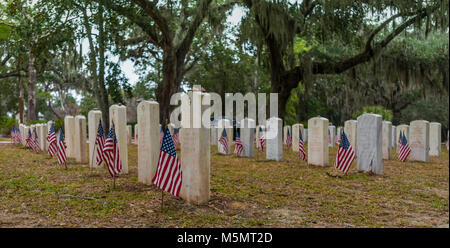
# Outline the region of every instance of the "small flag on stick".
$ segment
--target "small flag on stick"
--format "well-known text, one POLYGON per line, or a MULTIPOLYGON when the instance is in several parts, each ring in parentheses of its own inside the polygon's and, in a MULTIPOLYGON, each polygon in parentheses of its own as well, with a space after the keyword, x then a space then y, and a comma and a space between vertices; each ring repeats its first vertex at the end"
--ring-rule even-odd
POLYGON ((168 128, 165 128, 164 134, 157 166, 156 173, 152 181, 155 185, 164 191, 168 192, 177 197, 178 198, 181 187, 182 181, 182 177, 181 164, 177 156, 175 148, 172 137, 168 128))
POLYGON ((353 149, 344 131, 341 134, 339 147, 338 150, 335 161, 334 166, 337 169, 347 174, 348 171, 355 157, 355 154, 353 149))

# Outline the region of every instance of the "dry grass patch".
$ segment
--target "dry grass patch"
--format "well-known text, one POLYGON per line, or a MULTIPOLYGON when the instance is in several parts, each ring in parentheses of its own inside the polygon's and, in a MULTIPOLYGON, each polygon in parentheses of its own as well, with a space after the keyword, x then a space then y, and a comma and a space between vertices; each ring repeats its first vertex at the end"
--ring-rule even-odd
MULTIPOLYGON (((212 227, 448 227, 449 211, 449 168, 448 153, 445 149, 441 157, 431 157, 431 163, 384 161, 384 174, 379 177, 357 172, 354 163, 348 176, 342 177, 333 177, 328 174, 336 174, 333 168, 311 166, 298 159, 299 154, 285 148, 282 162, 266 161, 265 155, 255 150, 255 158, 239 158, 233 155, 228 156, 218 155, 216 147, 211 149, 211 199, 207 205, 197 206, 189 204, 166 193, 164 210, 160 212, 161 192, 153 186, 137 183, 137 146, 129 144, 129 174, 117 178, 117 189, 111 190, 111 179, 105 169, 91 170, 87 164, 79 164, 70 159, 67 170, 58 167, 55 157, 51 159, 44 153, 37 154, 27 149, 0 143, 0 227, 212 227)), ((333 164, 336 149, 330 149, 329 164, 333 164)))

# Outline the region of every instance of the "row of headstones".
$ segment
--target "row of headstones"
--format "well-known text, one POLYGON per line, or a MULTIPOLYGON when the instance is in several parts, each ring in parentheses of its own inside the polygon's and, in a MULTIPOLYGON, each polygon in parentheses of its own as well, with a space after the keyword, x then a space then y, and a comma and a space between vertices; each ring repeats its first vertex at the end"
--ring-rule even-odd
MULTIPOLYGON (((209 198, 210 172, 210 147, 212 140, 216 140, 224 127, 228 127, 229 137, 232 137, 231 125, 227 126, 225 122, 220 122, 216 132, 206 128, 188 128, 180 130, 180 140, 183 145, 181 151, 181 162, 183 174, 183 181, 180 196, 187 201, 199 204, 207 202, 209 198), (217 138, 212 138, 212 134, 217 134, 217 138)), ((135 127, 135 133, 138 146, 138 181, 147 184, 151 184, 156 168, 159 156, 160 144, 159 103, 152 101, 142 101, 138 106, 137 110, 138 123, 135 127)), ((364 114, 356 120, 351 120, 345 123, 344 129, 357 153, 357 169, 365 171, 371 170, 378 174, 382 174, 382 119, 380 115, 364 114)), ((328 166, 328 132, 329 124, 326 118, 316 117, 308 120, 308 130, 304 129, 301 124, 293 125, 292 132, 293 144, 297 144, 300 130, 305 136, 305 140, 308 136, 308 163, 313 165, 328 166)), ((80 162, 87 162, 86 121, 85 116, 65 116, 65 132, 68 156, 76 158, 80 162)), ((114 121, 123 168, 122 174, 128 174, 128 154, 127 145, 131 131, 131 126, 126 126, 126 106, 112 105, 110 109, 110 126, 114 121)), ((429 132, 429 125, 427 121, 413 121, 406 135, 410 140, 412 150, 410 160, 416 160, 422 158, 418 154, 425 154, 416 144, 424 144, 423 149, 427 151, 429 132)), ((266 123, 266 128, 270 129, 276 126, 278 135, 266 141, 266 159, 280 161, 282 157, 282 137, 286 137, 288 127, 285 128, 286 132, 282 135, 282 119, 272 117, 266 123)), ((241 131, 241 139, 244 145, 244 156, 253 156, 254 128, 244 128, 254 120, 244 119, 241 131)), ((88 113, 89 125, 89 144, 94 144, 97 133, 98 124, 102 116, 100 111, 94 109, 88 113)), ((90 163, 94 168, 95 155, 93 145, 89 145, 90 163)), ((40 139, 46 136, 46 129, 41 125, 36 125, 40 139)), ((22 126, 21 134, 27 133, 26 126, 22 126)), ((188 110, 191 116, 190 120, 193 121, 192 110, 188 110)), ((402 130, 400 125, 397 130, 402 130)))

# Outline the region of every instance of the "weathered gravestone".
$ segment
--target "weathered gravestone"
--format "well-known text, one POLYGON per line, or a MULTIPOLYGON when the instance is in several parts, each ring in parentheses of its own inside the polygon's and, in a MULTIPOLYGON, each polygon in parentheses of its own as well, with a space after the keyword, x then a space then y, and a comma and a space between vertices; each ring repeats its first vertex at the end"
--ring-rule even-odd
POLYGON ((75 134, 75 118, 72 116, 65 116, 64 121, 64 136, 67 147, 66 150, 66 154, 68 158, 75 158, 75 142, 74 138, 75 134))
POLYGON ((436 122, 431 122, 430 125, 430 150, 429 155, 432 156, 440 156, 441 154, 441 124, 436 122))
POLYGON ((28 139, 28 135, 30 130, 30 126, 24 126, 24 130, 23 134, 24 134, 23 142, 24 140, 23 145, 27 145, 26 142, 27 137, 28 139))
MULTIPOLYGON (((210 197, 210 139, 209 120, 206 121, 206 126, 202 125, 194 125, 196 121, 202 120, 202 116, 204 112, 208 111, 211 100, 210 95, 202 92, 194 88, 193 92, 189 92, 189 104, 181 104, 182 111, 190 116, 186 121, 182 116, 180 133, 181 151, 182 184, 180 194, 181 198, 191 203, 198 204, 203 204, 207 203, 210 197)), ((211 116, 207 112, 206 116, 211 116)))
POLYGON ((218 152, 225 155, 229 154, 232 152, 231 149, 231 143, 233 140, 233 129, 230 121, 226 119, 222 119, 218 121, 217 136, 217 140, 218 152), (228 147, 229 147, 228 151, 224 149, 224 147, 219 141, 222 135, 223 131, 224 128, 226 131, 227 139, 228 143, 228 147))
POLYGON ((375 114, 366 114, 368 113, 362 115, 357 118, 357 132, 356 143, 358 147, 356 152, 357 156, 357 170, 362 171, 368 172, 370 171, 376 174, 382 174, 383 170, 382 151, 382 116, 375 114))
POLYGON ((308 142, 308 129, 304 129, 304 141, 305 143, 308 142))
POLYGON ((424 120, 418 120, 410 122, 409 130, 409 139, 411 150, 409 157, 409 161, 416 161, 429 162, 429 132, 430 125, 428 121, 424 120))
POLYGON ((23 145, 27 144, 25 142, 25 125, 23 124, 19 124, 19 128, 21 137, 21 141, 22 145, 23 145))
POLYGON ((110 123, 110 127, 112 127, 114 122, 115 129, 119 150, 119 156, 122 163, 122 170, 121 174, 128 174, 128 157, 127 136, 126 125, 127 119, 126 110, 126 106, 119 104, 115 104, 109 107, 109 111, 110 123))
POLYGON ((344 131, 347 137, 355 152, 357 151, 357 138, 356 140, 357 134, 357 127, 358 123, 357 120, 346 120, 344 124, 344 131))
POLYGON ((308 164, 316 165, 321 166, 328 166, 328 129, 329 123, 328 119, 321 117, 315 117, 308 120, 308 135, 309 139, 308 144, 308 164))
MULTIPOLYGON (((97 168, 96 162, 97 156, 96 147, 95 143, 98 133, 98 129, 99 123, 102 118, 102 112, 99 110, 92 110, 88 112, 88 125, 89 147, 89 164, 91 168, 97 168)), ((105 126, 103 120, 102 123, 103 135, 107 134, 108 130, 105 130, 105 126)))
POLYGON ((335 141, 336 129, 334 125, 330 125, 329 127, 328 125, 328 130, 329 134, 328 139, 328 146, 330 147, 334 147, 335 145, 335 141))
POLYGON ((383 121, 382 124, 382 155, 383 159, 388 159, 386 160, 392 159, 392 123, 388 121, 383 121))
POLYGON ((43 151, 47 151, 48 143, 47 145, 47 140, 48 128, 47 124, 41 124, 40 129, 38 129, 38 133, 39 139, 40 149, 43 151))
POLYGON ((82 163, 88 163, 87 144, 86 124, 86 120, 85 116, 79 115, 78 114, 75 118, 75 124, 74 147, 75 157, 76 161, 82 163))
POLYGON ((282 146, 283 146, 282 141, 282 120, 279 118, 275 117, 271 117, 266 123, 266 159, 269 160, 281 161, 282 159, 282 155, 283 151, 282 146))
POLYGON ((245 118, 240 122, 241 126, 240 131, 240 137, 243 147, 243 148, 241 156, 244 157, 253 157, 254 153, 254 142, 255 126, 255 122, 253 119, 245 118))
POLYGON ((299 152, 299 145, 300 131, 302 134, 303 142, 304 140, 305 133, 303 124, 294 124, 292 127, 292 139, 293 143, 292 146, 292 150, 295 152, 299 152))
POLYGON ((159 122, 160 118, 159 105, 156 101, 141 101, 137 107, 137 117, 138 125, 137 129, 138 143, 138 181, 145 184, 151 185, 156 172, 160 151, 160 131, 159 122))

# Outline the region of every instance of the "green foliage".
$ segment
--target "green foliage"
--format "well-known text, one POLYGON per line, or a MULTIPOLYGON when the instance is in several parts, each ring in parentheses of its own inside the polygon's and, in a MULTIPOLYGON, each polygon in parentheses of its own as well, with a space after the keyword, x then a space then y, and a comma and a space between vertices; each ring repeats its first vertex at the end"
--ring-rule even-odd
POLYGON ((9 118, 5 116, 0 116, 0 134, 7 135, 10 133, 13 126, 18 127, 18 121, 14 118, 9 118))
POLYGON ((24 124, 26 125, 29 126, 36 124, 47 124, 47 121, 45 120, 37 120, 33 121, 30 122, 24 124))
POLYGON ((393 117, 393 115, 392 110, 387 109, 382 106, 366 106, 360 111, 355 112, 352 116, 354 118, 352 119, 357 119, 357 117, 365 113, 378 114, 382 116, 384 121, 385 120, 388 121, 392 121, 393 117))
POLYGON ((6 24, 7 23, 2 23, 0 20, 0 40, 7 40, 9 37, 11 33, 11 26, 6 24))
POLYGON ((394 122, 398 124, 404 123, 408 124, 412 121, 421 119, 426 120, 430 122, 437 122, 441 123, 442 138, 446 138, 446 131, 449 130, 449 97, 440 97, 442 98, 432 97, 418 100, 414 102, 401 111, 399 115, 394 118, 394 122))
POLYGON ((88 112, 94 109, 94 108, 98 108, 98 105, 96 101, 93 97, 88 95, 84 95, 80 103, 80 114, 86 116, 88 116, 88 112))
POLYGON ((64 120, 60 119, 58 119, 54 121, 55 126, 55 130, 57 133, 60 129, 61 127, 63 130, 64 126, 64 120))

